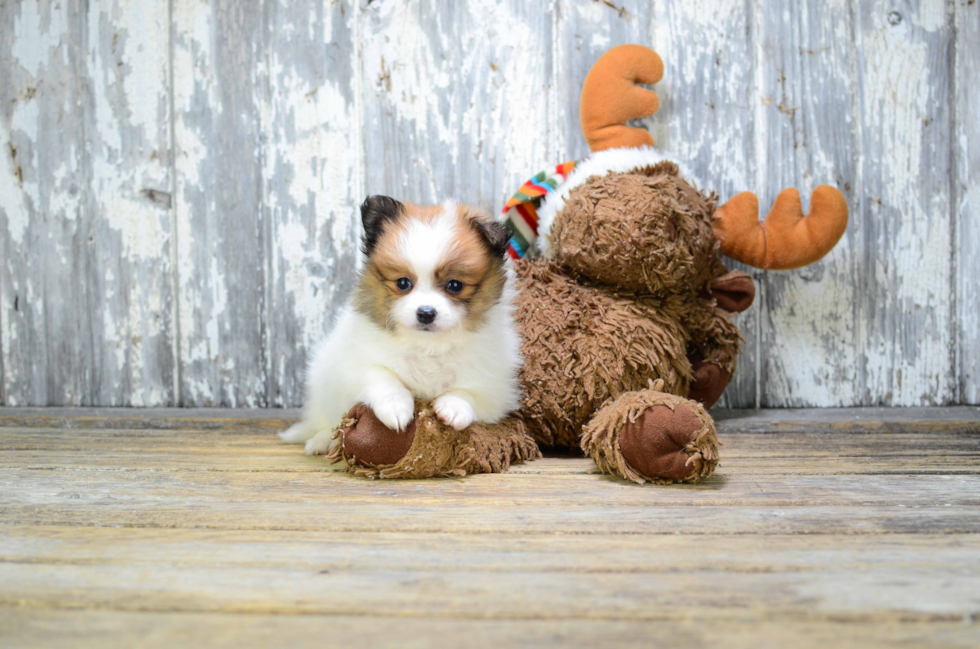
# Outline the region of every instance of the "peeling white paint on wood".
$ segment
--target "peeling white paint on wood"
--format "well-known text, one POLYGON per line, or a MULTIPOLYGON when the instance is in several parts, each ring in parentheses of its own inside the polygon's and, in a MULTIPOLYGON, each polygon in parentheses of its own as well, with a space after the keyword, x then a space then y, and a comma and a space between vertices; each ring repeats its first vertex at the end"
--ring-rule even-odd
POLYGON ((953 157, 956 162, 953 217, 956 221, 953 245, 958 247, 955 269, 957 284, 953 287, 957 302, 954 326, 958 351, 957 366, 961 402, 975 404, 980 403, 980 154, 980 107, 977 102, 977 90, 980 85, 980 6, 976 2, 955 2, 956 35, 955 74, 956 130, 953 135, 953 157))
POLYGON ((737 319, 747 339, 739 370, 725 397, 726 406, 918 405, 980 401, 979 229, 975 224, 980 195, 980 118, 969 91, 980 83, 980 6, 934 0, 904 3, 811 0, 779 7, 755 0, 621 0, 342 0, 314 3, 267 0, 78 1, 4 2, 0 15, 0 404, 293 406, 301 403, 304 360, 353 284, 359 257, 357 206, 367 193, 387 193, 406 200, 432 202, 451 196, 495 212, 524 179, 542 168, 587 153, 578 125, 578 96, 586 71, 605 49, 623 42, 647 43, 659 51, 666 65, 659 114, 644 121, 662 150, 682 161, 724 200, 741 190, 756 191, 765 210, 781 188, 795 185, 805 197, 823 181, 841 186, 852 209, 852 226, 835 252, 814 267, 782 274, 757 272, 760 300, 737 319))
POLYGON ((364 101, 364 142, 367 194, 386 192, 411 201, 431 203, 451 197, 497 211, 503 203, 502 196, 545 166, 554 164, 556 128, 549 120, 549 102, 552 98, 552 32, 547 1, 425 0, 418 2, 372 2, 363 9, 360 32, 364 101))
POLYGON ((153 405, 171 403, 174 361, 170 347, 172 327, 168 247, 171 228, 168 89, 168 20, 166 4, 106 0, 89 2, 27 2, 2 4, 0 64, 0 136, 5 160, 0 167, 0 328, 4 404, 153 405))
POLYGON ((856 295, 858 304, 858 380, 861 387, 860 401, 872 405, 943 404, 955 398, 954 344, 949 323, 954 300, 951 267, 950 151, 952 130, 950 98, 952 23, 938 18, 945 10, 944 0, 922 0, 896 9, 888 2, 860 3, 856 17, 857 60, 861 114, 857 218, 861 243, 856 295))
POLYGON ((178 282, 180 406, 263 406, 267 404, 265 289, 266 227, 263 221, 262 100, 266 79, 263 4, 260 0, 173 0, 175 161, 176 187, 174 206, 178 255, 178 282))
MULTIPOLYGON (((853 52, 855 26, 845 2, 832 7, 822 0, 788 4, 783 12, 766 11, 764 2, 756 2, 754 32, 758 66, 758 92, 752 99, 756 118, 758 157, 757 192, 763 217, 780 191, 788 187, 798 188, 807 210, 812 189, 825 182, 839 187, 850 205, 856 205, 857 122, 860 118, 853 52)), ((762 405, 766 407, 792 407, 800 403, 817 403, 828 406, 859 403, 859 387, 856 375, 855 292, 855 239, 862 230, 859 218, 855 217, 839 245, 822 261, 802 269, 777 273, 760 273, 763 301, 759 306, 763 315, 760 334, 762 405)))
POLYGON ((364 196, 357 70, 359 65, 356 31, 357 6, 345 1, 330 3, 266 3, 268 92, 263 102, 263 174, 265 190, 264 218, 268 226, 267 314, 265 339, 268 351, 268 404, 289 407, 302 402, 304 373, 308 355, 328 328, 355 281, 357 265, 358 206, 364 196))

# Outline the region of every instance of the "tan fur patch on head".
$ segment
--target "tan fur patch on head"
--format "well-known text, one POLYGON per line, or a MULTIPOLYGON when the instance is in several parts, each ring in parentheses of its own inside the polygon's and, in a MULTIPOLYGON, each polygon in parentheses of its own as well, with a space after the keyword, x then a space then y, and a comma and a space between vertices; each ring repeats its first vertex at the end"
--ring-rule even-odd
POLYGON ((404 202, 404 214, 407 219, 413 219, 428 223, 432 223, 442 215, 444 208, 442 205, 420 205, 408 202, 404 202))
POLYGON ((387 224, 361 275, 354 297, 355 308, 383 328, 388 328, 390 324, 388 317, 395 301, 404 293, 397 288, 398 278, 406 277, 414 283, 418 280, 413 270, 400 253, 399 246, 402 238, 413 220, 432 222, 441 212, 440 206, 421 206, 411 203, 403 203, 398 220, 387 224))
POLYGON ((491 221, 489 216, 469 206, 461 205, 457 207, 458 231, 455 246, 436 269, 436 278, 444 287, 450 280, 455 279, 463 283, 463 290, 457 295, 447 294, 451 299, 464 306, 466 313, 466 327, 471 330, 482 324, 487 311, 500 301, 506 281, 503 256, 494 254, 489 243, 481 232, 481 227, 491 221))
POLYGON ((353 297, 353 304, 355 309, 369 318, 378 326, 385 329, 389 328, 388 315, 397 296, 389 287, 385 278, 378 267, 373 261, 369 261, 361 273, 353 297))
POLYGON ((403 204, 397 220, 386 224, 360 275, 353 297, 354 308, 371 319, 378 326, 386 329, 390 327, 388 316, 395 301, 401 295, 395 284, 400 277, 407 276, 414 281, 411 270, 398 253, 397 244, 399 238, 405 229, 406 213, 410 204, 403 204))

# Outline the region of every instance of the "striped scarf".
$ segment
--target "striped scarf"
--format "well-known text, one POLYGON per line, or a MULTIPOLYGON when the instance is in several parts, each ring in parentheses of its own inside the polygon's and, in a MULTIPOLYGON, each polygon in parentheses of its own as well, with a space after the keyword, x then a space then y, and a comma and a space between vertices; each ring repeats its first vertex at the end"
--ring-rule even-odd
POLYGON ((574 160, 540 172, 523 184, 520 188, 507 202, 502 211, 503 221, 511 233, 509 244, 508 253, 512 259, 517 260, 529 255, 534 256, 534 245, 538 235, 538 224, 537 211, 546 195, 554 191, 567 179, 577 164, 574 160))

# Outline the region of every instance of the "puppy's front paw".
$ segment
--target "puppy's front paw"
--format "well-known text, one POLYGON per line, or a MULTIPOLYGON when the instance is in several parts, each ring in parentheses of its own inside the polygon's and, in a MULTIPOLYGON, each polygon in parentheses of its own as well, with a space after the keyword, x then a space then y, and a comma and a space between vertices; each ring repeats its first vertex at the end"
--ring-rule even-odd
POLYGON ((376 417, 389 428, 403 432, 414 419, 414 400, 409 392, 393 393, 382 397, 368 404, 372 409, 376 417))
POLYGON ((279 433, 279 437, 284 441, 288 443, 302 443, 309 439, 312 433, 309 426, 305 420, 295 424, 285 431, 279 433))
POLYGON ((310 456, 317 455, 327 455, 330 451, 334 444, 333 431, 322 431, 306 442, 305 449, 305 454, 310 456))
POLYGON ((444 394, 435 400, 433 407, 438 418, 444 423, 452 427, 456 430, 462 430, 474 422, 476 418, 474 410, 471 404, 465 399, 459 396, 452 394, 444 394))

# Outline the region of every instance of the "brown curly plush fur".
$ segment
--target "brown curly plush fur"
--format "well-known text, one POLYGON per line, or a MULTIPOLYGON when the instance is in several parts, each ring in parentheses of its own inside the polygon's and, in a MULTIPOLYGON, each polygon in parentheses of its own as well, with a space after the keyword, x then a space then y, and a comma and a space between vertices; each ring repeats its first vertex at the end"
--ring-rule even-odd
POLYGON ((365 405, 359 404, 350 410, 346 418, 336 430, 335 437, 339 442, 327 457, 334 462, 344 460, 350 473, 373 478, 417 478, 461 476, 474 473, 494 473, 506 470, 512 462, 522 462, 540 457, 540 451, 520 420, 513 417, 493 425, 477 423, 459 432, 437 420, 429 402, 417 401, 414 424, 407 431, 399 432, 385 427, 365 405), (407 436, 413 436, 406 452, 395 462, 384 455, 390 439, 402 444, 407 436), (371 446, 355 442, 354 436, 368 434, 373 438, 371 446), (353 448, 364 449, 362 457, 356 455, 353 448))
POLYGON ((712 474, 718 462, 718 442, 713 421, 701 405, 662 391, 663 381, 655 381, 648 390, 628 392, 603 406, 584 428, 581 447, 595 459, 598 466, 605 472, 619 475, 636 482, 651 481, 660 484, 675 482, 696 482, 712 474), (644 467, 634 467, 624 456, 624 441, 641 449, 633 455, 643 455, 648 461, 644 467), (657 453, 642 453, 653 446, 657 453))
POLYGON ((611 173, 602 177, 594 177, 572 191, 552 230, 552 248, 555 261, 596 281, 610 286, 657 295, 697 292, 722 273, 717 258, 718 244, 709 219, 715 208, 716 196, 703 194, 679 177, 677 165, 671 162, 662 162, 654 166, 627 173, 611 173))
POLYGON ((651 380, 663 380, 665 392, 686 397, 692 378, 691 357, 720 366, 730 377, 735 371, 740 335, 728 312, 718 309, 713 299, 701 297, 713 279, 725 275, 709 220, 714 206, 713 197, 702 195, 682 179, 673 163, 663 163, 644 171, 595 177, 574 190, 556 219, 552 240, 554 261, 524 261, 517 264, 518 288, 515 317, 525 341, 522 348, 525 360, 520 378, 526 395, 520 415, 537 441, 545 446, 579 447, 582 429, 603 403, 626 392, 645 389, 651 380))

